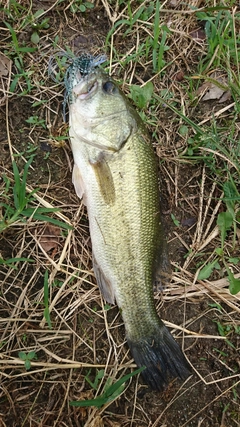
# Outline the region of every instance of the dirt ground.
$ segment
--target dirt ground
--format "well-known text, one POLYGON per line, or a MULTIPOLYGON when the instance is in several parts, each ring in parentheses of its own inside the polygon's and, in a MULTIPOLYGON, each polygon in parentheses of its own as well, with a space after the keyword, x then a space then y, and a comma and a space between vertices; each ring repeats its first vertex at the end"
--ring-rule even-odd
MULTIPOLYGON (((83 408, 71 406, 70 401, 89 399, 101 394, 108 379, 116 380, 136 367, 125 342, 124 327, 117 307, 107 307, 98 290, 92 269, 91 248, 86 210, 75 194, 71 179, 72 155, 68 140, 59 138, 67 135, 67 128, 62 115, 63 87, 48 78, 48 61, 58 47, 78 52, 106 53, 105 41, 112 24, 105 3, 98 1, 93 9, 74 14, 63 0, 55 7, 51 1, 33 2, 33 12, 43 7, 51 25, 40 33, 40 46, 37 52, 29 53, 24 59, 27 69, 32 71, 33 90, 24 95, 19 93, 26 89, 24 79, 20 80, 15 93, 9 94, 10 74, 2 77, 2 94, 0 109, 0 143, 1 197, 4 203, 13 203, 6 191, 6 175, 12 183, 12 154, 21 172, 31 153, 35 155, 26 180, 29 190, 36 189, 38 198, 32 205, 60 208, 54 218, 74 226, 71 230, 61 229, 56 225, 33 219, 15 223, 0 235, 0 255, 3 260, 21 257, 31 261, 18 262, 15 266, 1 265, 0 322, 0 363, 1 367, 0 402, 0 427, 80 427, 85 426, 128 427, 240 427, 239 376, 239 349, 240 345, 239 296, 230 295, 225 271, 215 270, 210 280, 196 280, 197 263, 206 258, 219 243, 218 232, 205 244, 207 237, 215 230, 218 200, 221 195, 217 183, 212 180, 203 164, 181 161, 177 156, 177 151, 184 143, 178 132, 180 119, 167 108, 156 107, 156 116, 160 120, 149 127, 159 160, 163 213, 174 272, 171 284, 161 292, 155 292, 155 300, 160 315, 182 347, 192 367, 192 374, 184 383, 175 379, 163 393, 156 393, 148 389, 139 376, 128 381, 120 397, 100 408, 92 407, 83 408), (44 318, 44 274, 47 269, 49 274, 49 304, 52 329, 44 318), (20 351, 36 353, 28 371, 19 357, 20 351), (101 368, 106 371, 95 390, 88 381, 88 377, 93 383, 101 368), (32 116, 38 116, 37 124, 25 122, 32 116)), ((129 63, 125 70, 123 62, 113 64, 112 73, 128 94, 127 80, 132 76, 131 83, 138 84, 152 76, 151 66, 129 63)), ((172 74, 180 68, 187 73, 194 72, 194 54, 197 60, 198 51, 193 48, 192 56, 180 59, 177 66, 173 64, 168 76, 156 83, 155 90, 168 86, 169 91, 182 84, 177 81, 170 82, 172 74)), ((127 55, 137 41, 133 38, 119 34, 114 39, 114 51, 127 55)), ((213 101, 195 108, 190 106, 186 114, 203 119, 216 107, 213 101)), ((18 32, 18 39, 31 47, 29 27, 18 32)), ((1 52, 6 51, 10 39, 6 31, 1 31, 1 52)), ((1 12, 1 29, 7 17, 1 12)), ((239 244, 230 256, 239 255, 239 244)), ((17 72, 12 63, 12 74, 17 72)))

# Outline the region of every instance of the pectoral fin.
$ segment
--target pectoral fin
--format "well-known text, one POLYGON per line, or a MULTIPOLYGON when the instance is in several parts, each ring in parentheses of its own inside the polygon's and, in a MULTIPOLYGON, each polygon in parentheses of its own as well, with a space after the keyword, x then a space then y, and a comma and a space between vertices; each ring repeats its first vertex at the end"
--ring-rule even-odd
POLYGON ((84 192, 85 194, 84 186, 81 174, 79 169, 77 165, 75 164, 74 164, 72 177, 72 181, 74 185, 77 196, 81 199, 83 198, 84 205, 85 204, 84 192))
POLYGON ((100 193, 102 196, 106 204, 111 205, 114 203, 115 199, 115 191, 113 179, 112 175, 111 170, 107 162, 104 158, 102 158, 94 162, 90 162, 94 170, 95 174, 99 187, 100 193))
POLYGON ((115 304, 115 300, 114 291, 112 285, 108 279, 107 279, 102 270, 97 263, 93 255, 93 267, 95 276, 100 290, 103 297, 107 302, 111 304, 115 304))

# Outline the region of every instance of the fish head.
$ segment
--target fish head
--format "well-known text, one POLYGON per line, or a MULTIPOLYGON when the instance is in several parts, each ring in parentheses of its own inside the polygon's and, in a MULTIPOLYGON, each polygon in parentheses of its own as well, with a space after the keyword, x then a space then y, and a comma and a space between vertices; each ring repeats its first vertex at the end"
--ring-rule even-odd
POLYGON ((71 134, 71 128, 79 140, 103 150, 112 151, 119 151, 121 147, 128 138, 133 130, 136 126, 136 120, 130 112, 128 101, 116 84, 109 75, 98 69, 79 79, 79 75, 76 74, 76 78, 73 83, 73 87, 71 97, 71 102, 69 108, 70 134, 71 134))

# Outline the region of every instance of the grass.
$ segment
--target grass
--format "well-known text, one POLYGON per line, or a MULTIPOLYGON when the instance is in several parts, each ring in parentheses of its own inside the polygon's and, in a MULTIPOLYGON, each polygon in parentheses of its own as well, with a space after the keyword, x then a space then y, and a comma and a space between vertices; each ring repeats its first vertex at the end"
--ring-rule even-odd
POLYGON ((85 12, 89 9, 92 9, 94 6, 94 4, 90 2, 87 1, 77 0, 73 2, 72 3, 70 6, 70 11, 74 14, 78 12, 84 13, 85 12))
POLYGON ((2 417, 6 425, 58 425, 81 426, 106 425, 142 426, 206 424, 211 421, 217 425, 239 425, 239 369, 237 365, 240 309, 239 302, 240 271, 239 240, 240 207, 239 150, 240 71, 239 64, 239 13, 234 2, 223 2, 217 6, 209 0, 200 8, 193 4, 153 1, 102 1, 96 6, 84 1, 57 1, 44 10, 20 1, 5 2, 0 8, 3 30, 0 43, 5 56, 8 72, 2 75, 1 118, 8 125, 0 140, 2 152, 0 192, 1 196, 0 237, 0 315, 1 377, 0 400, 4 405, 2 417), (135 105, 149 130, 159 162, 164 216, 169 230, 169 242, 173 271, 172 281, 162 294, 154 295, 157 306, 176 339, 182 339, 184 348, 193 367, 193 375, 186 384, 172 383, 164 395, 146 394, 124 340, 121 316, 115 307, 104 305, 93 275, 87 218, 84 207, 75 195, 71 182, 72 157, 67 141, 68 130, 62 116, 63 89, 62 80, 68 58, 60 56, 54 82, 48 76, 48 60, 60 50, 76 53, 80 48, 98 54, 107 52, 109 70, 135 105), (215 98, 216 88, 229 93, 225 101, 215 98), (204 102, 205 91, 212 91, 213 99, 204 102), (199 397, 189 404, 189 394, 199 397))
POLYGON ((164 103, 175 113, 180 116, 186 124, 183 135, 188 135, 190 130, 194 131, 194 136, 188 137, 187 141, 188 145, 183 158, 188 158, 195 162, 205 162, 209 175, 216 182, 223 193, 222 199, 225 205, 226 212, 220 212, 217 217, 217 223, 221 237, 221 247, 214 249, 219 258, 206 264, 202 270, 198 273, 198 279, 208 279, 216 266, 220 268, 218 260, 221 260, 225 267, 228 275, 230 293, 237 294, 240 290, 240 281, 234 277, 226 262, 224 247, 226 238, 229 231, 233 228, 233 241, 232 246, 234 251, 236 247, 236 236, 237 224, 239 221, 240 209, 239 205, 240 195, 238 191, 240 180, 239 172, 240 168, 238 153, 238 142, 234 143, 231 136, 226 140, 226 131, 224 126, 224 136, 221 128, 217 130, 215 120, 213 125, 213 129, 209 128, 203 129, 202 128, 180 112, 173 106, 155 94, 156 99, 163 104, 164 103), (221 156, 220 161, 221 166, 218 166, 217 156, 221 156), (211 155, 201 155, 206 150, 211 155), (223 146, 223 138, 227 142, 223 146), (233 170, 230 172, 232 166, 233 170))
POLYGON ((3 195, 6 201, 7 202, 0 203, 0 207, 4 210, 0 222, 0 233, 20 222, 26 222, 27 217, 28 218, 35 220, 45 221, 70 230, 70 226, 45 214, 50 213, 58 212, 58 208, 36 207, 32 207, 28 206, 34 201, 34 195, 38 189, 33 190, 28 195, 27 190, 27 177, 29 168, 33 160, 32 156, 24 166, 23 175, 21 179, 18 168, 14 160, 13 165, 13 171, 14 179, 13 177, 14 184, 12 188, 10 180, 6 176, 3 178, 6 185, 3 191, 3 195), (13 198, 13 206, 10 204, 13 198))
MULTIPOLYGON (((123 392, 125 388, 125 383, 131 378, 135 375, 139 374, 144 368, 144 367, 134 371, 129 374, 123 376, 119 379, 113 384, 112 383, 111 379, 108 379, 107 383, 104 388, 103 394, 97 396, 95 399, 89 400, 74 401, 70 402, 70 406, 83 407, 87 407, 91 406, 95 407, 100 408, 105 405, 108 404, 118 398, 123 392)), ((103 377, 102 374, 103 371, 98 371, 102 373, 97 375, 94 384, 90 382, 93 389, 96 389, 96 379, 99 379, 103 377)), ((89 378, 88 381, 89 382, 89 378)))
POLYGON ((22 92, 22 95, 24 95, 32 90, 31 81, 31 75, 33 74, 33 70, 25 71, 24 58, 26 54, 35 52, 37 48, 31 47, 20 46, 18 40, 16 33, 12 26, 7 22, 5 22, 6 27, 8 28, 11 35, 11 41, 8 49, 3 52, 13 61, 17 71, 14 78, 11 83, 10 88, 10 92, 14 93, 18 84, 20 79, 26 80, 25 81, 27 89, 22 92))

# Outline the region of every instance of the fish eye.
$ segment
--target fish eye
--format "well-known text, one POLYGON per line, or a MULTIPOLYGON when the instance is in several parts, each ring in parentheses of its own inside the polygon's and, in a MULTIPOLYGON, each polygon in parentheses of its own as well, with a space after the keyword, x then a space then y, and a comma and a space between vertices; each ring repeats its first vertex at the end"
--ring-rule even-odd
POLYGON ((108 81, 104 83, 102 87, 104 92, 106 92, 108 94, 112 94, 116 92, 116 87, 112 81, 108 81))

